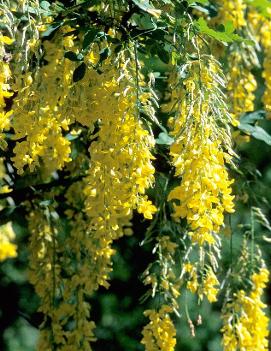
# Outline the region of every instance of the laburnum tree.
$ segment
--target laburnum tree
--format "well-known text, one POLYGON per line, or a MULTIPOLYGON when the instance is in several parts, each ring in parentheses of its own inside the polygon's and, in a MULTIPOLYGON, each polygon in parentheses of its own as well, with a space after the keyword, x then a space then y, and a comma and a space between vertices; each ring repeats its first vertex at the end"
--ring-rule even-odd
POLYGON ((0 185, 0 261, 15 260, 25 244, 16 237, 16 228, 23 226, 27 236, 27 275, 39 299, 39 311, 42 316, 37 349, 41 351, 95 351, 96 334, 94 310, 89 301, 101 286, 109 290, 113 258, 117 249, 115 242, 121 237, 134 235, 136 245, 146 246, 150 251, 149 262, 140 274, 146 291, 142 299, 145 322, 138 344, 138 350, 155 351, 177 351, 176 321, 184 313, 192 333, 196 333, 196 323, 189 317, 189 304, 180 304, 180 296, 187 293, 195 295, 199 305, 204 301, 219 304, 221 313, 222 350, 227 351, 268 351, 269 320, 264 297, 264 289, 268 283, 268 246, 271 227, 268 220, 269 206, 254 177, 257 172, 253 165, 246 169, 241 146, 256 139, 271 146, 271 137, 260 123, 269 119, 271 108, 271 3, 266 0, 188 0, 72 0, 68 1, 0 0, 0 7, 0 185), (233 247, 235 239, 240 243, 236 261, 223 262, 224 247, 233 247), (250 215, 237 223, 231 220, 234 212, 243 209, 250 215), (143 223, 144 233, 137 233, 135 221, 143 223))

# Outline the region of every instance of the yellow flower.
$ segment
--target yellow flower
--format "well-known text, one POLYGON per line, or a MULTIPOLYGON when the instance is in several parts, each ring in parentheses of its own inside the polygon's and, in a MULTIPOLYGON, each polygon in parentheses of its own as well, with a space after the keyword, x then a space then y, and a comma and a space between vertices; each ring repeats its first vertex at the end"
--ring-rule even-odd
POLYGON ((206 242, 210 244, 214 243, 212 236, 213 231, 218 232, 224 221, 224 212, 234 212, 233 198, 230 186, 232 182, 228 178, 228 176, 224 161, 224 154, 217 142, 213 142, 209 139, 205 139, 195 134, 192 142, 178 141, 172 147, 171 155, 176 162, 173 161, 177 169, 177 174, 182 174, 182 180, 181 185, 173 189, 169 195, 168 200, 178 200, 179 204, 174 204, 174 218, 179 219, 177 217, 186 218, 192 230, 191 232, 192 240, 202 245, 206 242), (180 155, 175 153, 176 146, 178 146, 180 155))
POLYGON ((211 268, 210 268, 204 278, 203 282, 202 293, 206 296, 210 303, 211 302, 215 302, 217 299, 217 294, 219 290, 218 288, 219 284, 219 282, 211 268))
POLYGON ((176 331, 173 323, 169 315, 172 310, 169 306, 163 305, 159 311, 152 310, 148 310, 143 313, 149 318, 150 322, 145 326, 142 332, 143 336, 141 342, 145 347, 146 351, 174 351, 176 343, 176 331))
MULTIPOLYGON (((185 79, 183 88, 179 92, 179 98, 174 91, 173 96, 174 107, 178 104, 179 108, 171 134, 175 137, 175 141, 170 148, 170 153, 176 170, 175 175, 182 178, 180 184, 169 193, 168 201, 173 201, 174 212, 172 217, 178 220, 185 217, 191 230, 189 234, 193 242, 201 246, 206 243, 213 245, 216 241, 213 234, 219 231, 224 222, 224 212, 234 213, 234 197, 231 193, 231 186, 232 182, 229 178, 226 163, 231 159, 231 155, 223 150, 223 142, 215 134, 216 116, 210 114, 210 105, 214 104, 213 95, 218 84, 214 76, 220 72, 218 65, 210 59, 200 70, 196 63, 190 67, 189 77, 185 79), (197 101, 203 93, 206 97, 206 101, 201 104, 197 101), (197 83, 199 74, 204 87, 197 83), (190 98, 194 101, 192 109, 190 105, 190 98), (180 103, 175 102, 179 99, 180 103)), ((229 114, 224 110, 226 121, 231 122, 229 114)), ((225 129, 224 134, 226 141, 229 137, 225 129)))
POLYGON ((248 295, 242 290, 238 291, 234 296, 233 302, 227 304, 225 312, 223 317, 224 323, 222 330, 223 334, 223 341, 224 351, 233 351, 237 350, 252 351, 268 351, 269 321, 264 310, 266 306, 262 301, 263 290, 266 286, 269 274, 266 268, 261 268, 259 272, 252 275, 251 280, 254 283, 251 291, 248 295))
POLYGON ((228 58, 229 62, 228 83, 227 88, 231 103, 231 111, 234 116, 238 119, 241 114, 255 110, 254 109, 255 92, 257 88, 257 83, 255 78, 248 68, 243 66, 243 60, 242 56, 238 53, 232 52, 228 58), (242 69, 239 69, 241 65, 242 69))
POLYGON ((138 213, 142 213, 146 219, 151 219, 153 218, 153 214, 157 211, 157 208, 153 205, 151 201, 144 199, 143 199, 139 202, 138 207, 138 213))
POLYGON ((196 270, 193 270, 191 274, 190 273, 190 278, 188 282, 187 283, 187 289, 191 291, 192 293, 196 293, 198 289, 199 285, 197 277, 197 274, 196 270))
POLYGON ((14 41, 14 39, 8 37, 3 35, 0 35, 0 43, 5 43, 3 44, 11 45, 14 41))
POLYGON ((223 23, 232 22, 235 29, 239 29, 245 26, 246 26, 245 11, 247 7, 245 1, 241 0, 218 0, 218 4, 222 7, 219 8, 219 15, 220 23, 223 23))
POLYGON ((4 261, 8 258, 13 258, 17 256, 17 246, 10 241, 15 238, 15 234, 13 230, 11 222, 8 222, 0 227, 0 261, 4 261))

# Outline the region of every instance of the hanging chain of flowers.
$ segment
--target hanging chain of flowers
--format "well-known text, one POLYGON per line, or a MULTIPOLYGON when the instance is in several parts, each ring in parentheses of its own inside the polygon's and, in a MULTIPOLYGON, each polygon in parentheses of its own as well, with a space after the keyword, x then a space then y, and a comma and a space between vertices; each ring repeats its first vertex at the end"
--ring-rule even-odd
MULTIPOLYGON (((251 206, 251 219, 236 266, 239 271, 230 266, 227 273, 221 263, 224 246, 231 245, 233 238, 223 234, 229 217, 238 207, 239 195, 235 185, 243 173, 237 171, 240 160, 233 141, 259 135, 259 126, 251 125, 250 114, 262 103, 267 112, 271 111, 270 92, 271 43, 270 8, 263 10, 249 1, 184 1, 164 0, 142 1, 73 1, 68 5, 61 1, 3 0, 0 4, 1 31, 0 36, 0 122, 0 206, 3 217, 0 229, 0 261, 17 256, 13 230, 8 216, 22 209, 28 223, 29 237, 29 279, 39 297, 43 321, 40 327, 39 350, 90 351, 95 340, 95 319, 89 300, 100 287, 109 288, 116 240, 133 234, 133 221, 135 213, 148 225, 142 244, 151 247, 153 259, 142 274, 142 280, 147 289, 141 301, 147 306, 144 315, 147 321, 142 331, 142 343, 147 351, 174 351, 177 341, 175 320, 185 313, 193 336, 196 330, 189 314, 189 306, 180 306, 179 297, 185 292, 195 294, 199 301, 218 302, 223 295, 222 328, 224 351, 268 351, 268 319, 263 301, 263 292, 268 282, 268 270, 262 258, 261 247, 256 243, 254 223, 256 216, 261 226, 269 225, 261 209, 249 197, 244 202, 251 206), (257 69, 265 80, 265 91, 258 97, 257 69), (159 63, 152 69, 152 57, 159 63)), ((257 123, 263 111, 251 120, 257 123)))

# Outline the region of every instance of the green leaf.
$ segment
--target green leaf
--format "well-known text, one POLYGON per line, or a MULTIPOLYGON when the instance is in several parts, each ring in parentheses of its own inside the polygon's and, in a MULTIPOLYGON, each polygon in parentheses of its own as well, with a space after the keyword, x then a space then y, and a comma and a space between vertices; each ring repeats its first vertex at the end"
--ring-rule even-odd
POLYGON ((118 45, 117 45, 114 50, 115 54, 116 54, 120 52, 122 48, 122 44, 118 45))
POLYGON ((209 10, 208 9, 203 7, 203 6, 198 5, 195 3, 193 4, 191 4, 190 7, 192 7, 194 9, 199 11, 200 12, 207 14, 209 14, 209 10))
POLYGON ((66 37, 74 35, 78 35, 79 34, 79 30, 78 29, 74 29, 70 31, 64 34, 63 33, 63 37, 66 37))
POLYGON ((51 9, 55 11, 60 13, 61 12, 65 11, 65 9, 66 9, 64 4, 59 1, 54 1, 51 5, 51 9))
POLYGON ((41 1, 40 6, 43 10, 47 11, 51 10, 50 9, 51 4, 47 1, 41 1))
POLYGON ((171 64, 174 65, 178 62, 179 56, 177 52, 173 51, 172 50, 171 57, 171 64))
POLYGON ((270 135, 262 128, 258 126, 253 126, 249 124, 242 124, 242 122, 239 126, 239 129, 247 134, 251 135, 253 137, 258 140, 264 141, 266 144, 271 145, 271 135, 270 135))
POLYGON ((164 132, 160 133, 158 137, 155 141, 156 141, 156 144, 161 145, 171 145, 174 141, 175 140, 166 133, 167 132, 164 132))
POLYGON ((50 25, 46 31, 42 32, 41 36, 42 38, 46 38, 48 37, 56 31, 62 24, 62 22, 60 23, 54 23, 50 25))
POLYGON ((166 64, 168 64, 170 60, 170 55, 168 51, 167 51, 163 48, 159 46, 158 48, 157 46, 157 54, 161 61, 165 63, 166 64))
POLYGON ((137 7, 146 12, 150 14, 155 17, 159 17, 161 13, 161 10, 157 9, 156 9, 150 4, 148 0, 132 0, 132 1, 137 7))
POLYGON ((253 111, 255 112, 245 114, 240 117, 240 123, 243 124, 248 124, 255 123, 256 121, 265 119, 266 115, 266 112, 264 110, 261 110, 257 111, 253 111))
POLYGON ((84 59, 84 55, 81 53, 80 52, 77 56, 77 58, 80 62, 81 61, 84 59))
POLYGON ((107 35, 107 41, 114 44, 119 44, 121 41, 117 38, 115 38, 109 35, 107 35))
POLYGON ((99 30, 95 28, 90 28, 92 29, 88 30, 84 36, 82 47, 84 51, 93 41, 94 41, 99 31, 99 30))
POLYGON ((199 0, 197 1, 193 0, 189 0, 187 1, 189 5, 194 5, 198 4, 207 5, 209 4, 209 1, 207 0, 199 0))
POLYGON ((141 13, 139 14, 135 14, 133 18, 133 19, 137 25, 138 29, 141 30, 148 30, 155 29, 157 26, 155 22, 154 23, 154 19, 150 14, 146 13, 141 13))
POLYGON ((39 202, 39 205, 42 207, 47 207, 51 205, 52 203, 53 205, 53 200, 47 199, 49 200, 43 200, 39 202))
POLYGON ((100 54, 100 61, 99 61, 100 63, 107 59, 111 54, 111 52, 110 48, 106 47, 107 48, 102 49, 99 54, 100 54))
POLYGON ((73 135, 75 134, 68 133, 65 137, 67 140, 71 141, 75 140, 79 138, 79 135, 77 134, 73 135))
POLYGON ((6 207, 0 211, 0 225, 1 225, 5 224, 13 219, 13 213, 16 209, 18 207, 14 206, 9 206, 7 207, 6 207))
POLYGON ((254 44, 253 41, 245 39, 234 33, 235 28, 234 27, 232 23, 233 22, 228 22, 224 25, 226 26, 220 26, 222 27, 222 31, 217 31, 209 27, 207 23, 204 18, 200 17, 197 21, 194 21, 194 23, 200 32, 209 36, 219 41, 224 43, 239 42, 244 42, 248 44, 254 44))
POLYGON ((73 77, 73 82, 77 82, 81 80, 84 76, 86 71, 86 65, 84 62, 82 63, 74 70, 73 77))
POLYGON ((82 61, 84 57, 81 53, 77 54, 75 52, 71 51, 68 51, 64 53, 64 57, 70 60, 71 61, 77 62, 78 61, 82 61))

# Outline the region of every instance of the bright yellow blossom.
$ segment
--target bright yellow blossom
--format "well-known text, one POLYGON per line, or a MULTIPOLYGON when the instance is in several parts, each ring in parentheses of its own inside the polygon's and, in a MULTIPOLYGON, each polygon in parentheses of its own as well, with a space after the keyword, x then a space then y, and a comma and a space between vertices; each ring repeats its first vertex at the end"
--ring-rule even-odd
POLYGON ((8 222, 0 227, 0 261, 4 261, 8 258, 13 258, 17 256, 17 247, 14 243, 10 242, 15 238, 15 234, 12 228, 11 222, 8 222))
POLYGON ((229 55, 228 62, 229 60, 228 83, 227 88, 231 103, 231 111, 237 119, 244 113, 253 111, 254 109, 255 92, 257 88, 257 83, 255 79, 249 68, 244 65, 243 59, 239 52, 233 52, 229 55))
POLYGON ((169 306, 163 305, 159 311, 152 310, 148 310, 143 313, 151 320, 144 328, 142 334, 143 334, 143 338, 141 342, 145 347, 145 351, 174 351, 176 343, 176 331, 173 323, 169 315, 172 310, 169 306))
POLYGON ((228 22, 232 22, 235 29, 241 29, 241 28, 246 26, 245 12, 247 8, 246 2, 243 0, 219 0, 217 1, 220 6, 219 11, 219 19, 220 23, 226 24, 228 22))
POLYGON ((138 213, 142 213, 146 219, 151 219, 153 218, 153 214, 157 211, 156 207, 152 204, 152 202, 143 198, 139 203, 138 206, 138 213))
POLYGON ((11 38, 1 35, 0 38, 0 147, 5 148, 4 136, 3 132, 8 130, 10 126, 10 119, 12 115, 13 111, 6 111, 6 103, 5 99, 13 97, 13 92, 11 92, 11 88, 9 84, 11 79, 11 72, 10 67, 8 62, 5 62, 4 57, 6 53, 4 44, 10 45, 13 41, 11 38))
POLYGON ((218 290, 219 284, 219 282, 211 268, 207 271, 205 278, 204 276, 203 282, 202 293, 206 296, 209 301, 210 302, 214 302, 217 300, 217 296, 219 289, 218 290))
MULTIPOLYGON (((193 242, 203 245, 205 243, 214 244, 215 240, 212 233, 219 231, 224 222, 224 212, 232 213, 234 209, 233 201, 234 197, 231 193, 231 186, 232 182, 229 178, 225 163, 232 157, 223 150, 222 141, 218 139, 214 132, 216 121, 216 116, 209 118, 211 101, 200 104, 195 102, 192 109, 188 104, 189 95, 186 102, 183 95, 183 100, 181 101, 179 115, 176 119, 173 128, 172 135, 176 137, 176 141, 172 145, 170 151, 176 171, 176 176, 182 177, 180 185, 174 188, 168 196, 168 200, 174 200, 174 212, 173 217, 177 220, 185 217, 191 229, 190 234, 193 242)), ((201 69, 201 75, 203 82, 212 82, 214 88, 217 83, 212 79, 212 74, 215 74, 218 69, 213 63, 208 66, 201 69)), ((191 87, 187 88, 187 78, 184 82, 185 86, 192 98, 196 99, 200 92, 201 87, 194 84, 191 92, 191 87)), ((191 69, 191 77, 195 80, 198 73, 195 65, 191 69)), ((206 94, 210 94, 208 99, 211 99, 212 94, 208 88, 204 88, 207 89, 206 94)))
POLYGON ((268 351, 268 343, 269 329, 268 331, 269 320, 265 313, 266 306, 262 300, 263 289, 265 288, 268 281, 269 274, 266 268, 261 268, 259 272, 252 275, 251 280, 253 284, 252 291, 247 295, 244 290, 240 290, 234 295, 233 302, 229 302, 226 306, 225 313, 223 317, 224 321, 224 325, 222 329, 223 335, 223 341, 224 351, 234 351, 238 350, 249 351, 268 351))

